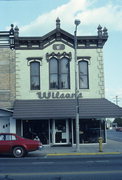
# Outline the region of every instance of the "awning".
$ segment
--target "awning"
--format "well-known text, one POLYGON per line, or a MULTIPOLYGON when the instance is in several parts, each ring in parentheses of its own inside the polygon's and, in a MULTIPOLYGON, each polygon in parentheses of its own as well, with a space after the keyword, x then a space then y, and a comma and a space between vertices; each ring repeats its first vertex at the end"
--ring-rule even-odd
POLYGON ((0 117, 3 117, 1 118, 6 117, 11 117, 13 113, 13 111, 6 109, 0 108, 0 117))
MULTIPOLYGON (((60 100, 16 100, 14 106, 14 110, 13 117, 16 119, 28 120, 45 119, 56 119, 69 118, 73 118, 74 120, 75 116, 76 109, 75 107, 76 103, 75 99, 62 99, 60 100)), ((107 100, 107 99, 102 98, 100 99, 79 99, 79 115, 81 119, 96 118, 111 118, 122 117, 122 108, 107 100)))

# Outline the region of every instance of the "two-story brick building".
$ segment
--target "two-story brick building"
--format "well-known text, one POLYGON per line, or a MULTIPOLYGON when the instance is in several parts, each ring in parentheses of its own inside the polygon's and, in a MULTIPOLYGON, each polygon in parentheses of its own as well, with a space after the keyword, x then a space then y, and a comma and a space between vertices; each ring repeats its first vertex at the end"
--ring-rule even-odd
POLYGON ((15 70, 15 52, 14 48, 12 51, 13 45, 13 40, 14 36, 13 31, 9 30, 11 31, 0 31, 0 132, 9 132, 13 130, 11 129, 13 125, 11 124, 15 124, 15 120, 12 118, 13 114, 13 110, 12 112, 14 102, 16 97, 15 86, 16 81, 15 70))
MULTIPOLYGON (((43 144, 55 145, 74 144, 76 143, 76 100, 75 96, 76 90, 75 78, 74 35, 71 34, 61 29, 59 17, 56 21, 56 28, 47 34, 41 37, 23 37, 19 36, 19 31, 18 27, 14 27, 12 26, 10 31, 13 36, 11 41, 11 53, 14 53, 14 60, 16 68, 15 70, 16 74, 15 79, 16 79, 15 86, 16 98, 13 108, 13 117, 16 123, 12 123, 12 131, 25 137, 34 138, 37 134, 43 144)), ((77 36, 77 50, 78 72, 78 91, 79 95, 78 99, 79 107, 79 129, 80 143, 90 143, 97 142, 99 136, 103 137, 105 142, 105 117, 118 117, 122 116, 122 109, 105 99, 104 75, 103 54, 102 49, 108 37, 107 29, 100 26, 98 27, 96 36, 77 36)))

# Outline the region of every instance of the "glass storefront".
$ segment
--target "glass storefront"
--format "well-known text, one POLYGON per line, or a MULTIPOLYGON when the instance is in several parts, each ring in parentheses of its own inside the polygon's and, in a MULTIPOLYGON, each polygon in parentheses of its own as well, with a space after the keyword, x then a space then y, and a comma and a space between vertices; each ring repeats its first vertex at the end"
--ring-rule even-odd
POLYGON ((101 137, 104 139, 104 143, 105 141, 105 121, 98 120, 94 119, 84 119, 86 120, 81 119, 79 123, 79 134, 80 144, 85 143, 98 143, 98 138, 101 137))
POLYGON ((34 139, 37 137, 38 137, 43 144, 49 144, 49 121, 47 120, 26 120, 24 121, 23 122, 23 136, 27 138, 34 139))
MULTIPOLYGON (((32 139, 36 138, 37 136, 44 145, 72 145, 76 143, 76 133, 75 119, 60 119, 56 120, 52 119, 53 120, 26 120, 22 121, 23 128, 23 132, 22 136, 32 139)), ((98 139, 100 136, 103 137, 105 143, 105 122, 104 120, 88 119, 80 119, 79 122, 79 136, 80 144, 89 143, 98 143, 98 139)))
POLYGON ((62 119, 64 120, 53 120, 53 144, 69 144, 69 129, 68 120, 62 119))

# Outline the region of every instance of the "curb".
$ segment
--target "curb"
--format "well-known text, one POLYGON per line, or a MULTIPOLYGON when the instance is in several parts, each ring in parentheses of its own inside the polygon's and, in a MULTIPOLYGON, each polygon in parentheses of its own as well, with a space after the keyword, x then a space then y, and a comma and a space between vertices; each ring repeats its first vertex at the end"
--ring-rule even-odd
POLYGON ((77 155, 75 156, 82 155, 117 155, 122 154, 122 152, 98 152, 96 153, 50 153, 46 155, 49 156, 72 156, 75 155, 73 156, 77 155))

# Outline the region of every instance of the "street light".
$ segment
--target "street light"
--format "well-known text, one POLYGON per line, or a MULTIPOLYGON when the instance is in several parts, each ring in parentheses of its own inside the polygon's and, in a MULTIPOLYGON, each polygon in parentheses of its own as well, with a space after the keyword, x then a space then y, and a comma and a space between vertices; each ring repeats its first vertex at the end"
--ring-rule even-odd
POLYGON ((76 110, 76 150, 78 153, 79 149, 79 105, 78 94, 79 96, 78 87, 78 68, 77 53, 77 27, 80 23, 80 20, 75 20, 74 24, 75 23, 74 39, 74 52, 75 66, 75 94, 76 106, 75 104, 76 110))

